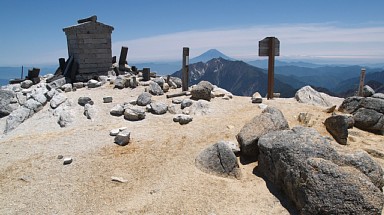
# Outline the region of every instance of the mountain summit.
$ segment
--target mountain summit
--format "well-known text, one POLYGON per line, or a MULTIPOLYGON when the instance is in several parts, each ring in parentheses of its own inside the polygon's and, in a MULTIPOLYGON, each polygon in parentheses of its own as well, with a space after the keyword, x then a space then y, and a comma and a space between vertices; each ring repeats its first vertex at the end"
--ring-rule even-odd
POLYGON ((211 49, 196 57, 191 59, 190 62, 191 63, 203 62, 205 63, 215 58, 222 58, 224 59, 233 61, 234 59, 227 56, 221 52, 216 49, 211 49))

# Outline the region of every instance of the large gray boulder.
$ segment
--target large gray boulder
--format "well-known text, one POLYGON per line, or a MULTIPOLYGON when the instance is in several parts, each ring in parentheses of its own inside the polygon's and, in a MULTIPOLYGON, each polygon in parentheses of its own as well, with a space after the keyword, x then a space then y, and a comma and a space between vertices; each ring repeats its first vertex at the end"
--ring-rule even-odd
POLYGON ((359 108, 362 108, 371 109, 383 114, 384 114, 384 101, 383 99, 368 97, 362 99, 359 105, 359 108))
POLYGON ((124 117, 126 120, 133 121, 143 120, 144 119, 146 115, 145 116, 145 111, 142 109, 133 107, 129 107, 125 109, 124 113, 124 117))
POLYGON ((377 132, 384 132, 384 114, 383 114, 371 109, 361 108, 355 112, 354 117, 355 124, 354 126, 360 129, 368 131, 377 132))
POLYGON ((301 103, 311 104, 313 105, 327 107, 332 106, 332 104, 327 98, 324 94, 318 92, 311 87, 309 86, 304 86, 296 92, 295 97, 296 100, 301 103))
POLYGON ((164 93, 162 89, 159 84, 158 84, 155 82, 151 81, 149 85, 149 93, 151 93, 151 94, 156 96, 163 95, 164 93))
POLYGON ((139 95, 137 99, 136 104, 140 106, 145 106, 151 103, 152 94, 151 96, 151 94, 147 92, 143 92, 143 93, 139 95))
POLYGON ((67 100, 67 97, 62 93, 58 93, 54 95, 51 100, 50 103, 51 108, 55 109, 56 108, 67 100))
POLYGON ((191 98, 195 100, 199 100, 201 99, 209 101, 211 100, 211 93, 213 89, 213 85, 206 81, 201 81, 201 82, 193 87, 191 91, 191 98))
POLYGON ((14 109, 11 104, 11 100, 15 97, 15 93, 13 91, 9 90, 0 90, 0 118, 1 118, 10 114, 14 109))
POLYGON ((154 102, 150 104, 151 108, 151 112, 154 114, 159 115, 165 114, 166 113, 168 109, 168 105, 162 102, 154 102))
POLYGON ((280 130, 289 129, 288 123, 279 109, 272 107, 268 107, 263 110, 262 114, 253 118, 251 121, 244 125, 236 137, 238 142, 240 145, 241 153, 247 157, 252 157, 257 158, 259 151, 258 144, 259 138, 263 135, 268 133, 272 131, 276 131, 280 130))
POLYGON ((291 130, 287 130, 272 132, 262 136, 259 140, 259 155, 258 170, 266 179, 274 184, 277 188, 282 190, 288 198, 293 202, 300 214, 381 214, 384 201, 384 196, 380 189, 384 185, 382 168, 364 151, 350 154, 342 154, 336 151, 330 144, 327 139, 323 137, 314 129, 301 127, 296 127, 291 130))
POLYGON ((202 171, 206 173, 215 175, 223 177, 238 178, 238 180, 241 176, 241 171, 239 167, 238 161, 235 155, 230 147, 226 144, 222 142, 219 142, 213 145, 212 145, 205 149, 196 157, 195 162, 196 167, 202 171))
POLYGON ((327 130, 334 138, 339 144, 345 145, 347 144, 348 134, 348 129, 353 127, 354 123, 354 120, 352 116, 337 115, 329 117, 325 120, 324 124, 327 130))
POLYGON ((370 87, 371 86, 365 85, 362 90, 362 96, 365 97, 371 97, 374 93, 375 95, 375 91, 370 87))
POLYGON ((13 130, 27 119, 32 115, 31 110, 23 106, 14 111, 8 116, 6 120, 6 124, 5 128, 4 133, 8 133, 13 130))

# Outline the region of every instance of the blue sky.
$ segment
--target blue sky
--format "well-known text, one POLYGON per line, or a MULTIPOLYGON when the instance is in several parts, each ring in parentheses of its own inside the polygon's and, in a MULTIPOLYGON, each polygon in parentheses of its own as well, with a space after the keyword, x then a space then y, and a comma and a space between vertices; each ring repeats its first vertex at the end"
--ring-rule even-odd
POLYGON ((122 45, 129 47, 128 62, 180 60, 183 46, 190 46, 191 57, 196 56, 209 49, 216 48, 232 57, 245 60, 258 60, 258 41, 268 36, 275 36, 280 39, 281 46, 280 59, 291 60, 307 60, 330 63, 384 63, 384 1, 380 0, 363 1, 351 0, 325 0, 319 1, 297 0, 242 0, 194 0, 186 1, 164 0, 160 1, 152 0, 122 1, 78 0, 55 1, 49 0, 21 1, 17 0, 0 0, 0 25, 2 29, 0 39, 0 66, 8 66, 56 64, 59 57, 67 57, 66 38, 62 28, 76 24, 77 19, 98 15, 98 20, 115 28, 112 34, 113 52, 117 56, 122 45))

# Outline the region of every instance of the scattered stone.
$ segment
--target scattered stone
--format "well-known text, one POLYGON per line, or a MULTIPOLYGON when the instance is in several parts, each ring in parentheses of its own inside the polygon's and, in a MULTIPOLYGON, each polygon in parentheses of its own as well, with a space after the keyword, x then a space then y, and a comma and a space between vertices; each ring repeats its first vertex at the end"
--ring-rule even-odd
POLYGON ((196 167, 202 171, 206 173, 215 175, 223 177, 235 178, 240 179, 241 177, 241 171, 236 157, 231 148, 226 144, 222 142, 219 142, 205 149, 196 157, 195 162, 196 167))
POLYGON ((120 131, 120 129, 114 129, 110 130, 110 136, 117 136, 120 131))
POLYGON ((0 118, 1 118, 10 114, 14 110, 10 104, 11 104, 11 100, 15 97, 16 94, 13 91, 9 90, 0 90, 0 118))
POLYGON ((82 82, 75 82, 77 83, 73 83, 73 87, 77 89, 83 88, 84 87, 84 83, 82 82))
POLYGON ((172 103, 175 104, 181 104, 183 100, 182 98, 174 98, 173 100, 172 98, 172 103))
POLYGON ((21 91, 24 95, 29 94, 32 92, 32 89, 24 89, 21 91))
POLYGON ((181 103, 181 109, 183 109, 187 107, 190 107, 193 103, 194 102, 190 99, 183 99, 181 103))
POLYGON ((59 155, 58 154, 57 159, 63 159, 63 155, 59 155))
POLYGON ((8 133, 13 130, 27 119, 30 117, 33 112, 33 110, 31 114, 31 110, 23 106, 14 111, 8 116, 6 120, 6 124, 4 132, 5 134, 8 133))
POLYGON ((371 109, 361 108, 355 112, 355 113, 353 117, 355 122, 355 127, 356 127, 363 130, 373 132, 375 133, 384 131, 384 114, 381 113, 371 109))
POLYGON ((315 123, 315 121, 313 119, 314 115, 310 113, 304 112, 300 112, 302 113, 299 113, 298 117, 298 121, 303 125, 307 127, 312 127, 315 123))
POLYGON ((70 157, 66 157, 65 159, 64 157, 63 164, 63 165, 67 165, 72 163, 73 159, 70 157))
POLYGON ((106 76, 102 75, 98 77, 98 81, 101 82, 102 85, 107 83, 108 81, 108 76, 106 76))
POLYGON ((341 112, 348 113, 352 114, 353 113, 358 109, 359 105, 361 102, 363 98, 364 97, 360 97, 354 96, 353 97, 349 97, 345 99, 344 100, 340 106, 338 110, 341 112))
POLYGON ((106 96, 108 97, 103 97, 103 102, 106 103, 112 103, 113 98, 110 96, 106 96))
POLYGON ((181 110, 180 105, 172 104, 168 106, 168 112, 171 114, 180 114, 181 112, 181 110))
POLYGON ((315 129, 300 127, 296 127, 291 130, 287 130, 272 132, 262 136, 259 140, 259 148, 258 171, 269 181, 284 192, 290 201, 293 202, 297 209, 299 214, 381 214, 384 201, 383 194, 380 190, 383 185, 383 170, 367 153, 363 151, 350 154, 341 154, 334 149, 326 138, 322 137, 315 129))
POLYGON ((169 91, 170 87, 168 83, 164 83, 162 88, 164 92, 165 93, 169 91))
POLYGON ((173 121, 175 122, 179 122, 180 125, 184 125, 187 124, 193 120, 193 117, 189 115, 181 114, 177 114, 177 115, 173 117, 173 121))
POLYGON ((296 100, 301 103, 305 103, 314 105, 319 106, 327 107, 332 106, 332 103, 324 96, 320 93, 315 90, 311 87, 309 86, 305 86, 297 91, 295 95, 296 100))
POLYGON ((233 95, 231 95, 233 94, 224 89, 220 88, 216 86, 214 86, 214 87, 211 93, 212 93, 213 97, 223 97, 232 98, 233 95))
POLYGON ((225 96, 221 98, 224 100, 228 100, 232 99, 233 96, 231 95, 225 95, 225 96))
POLYGON ((56 108, 67 100, 67 97, 61 93, 58 93, 54 95, 50 101, 50 104, 51 108, 55 109, 56 108))
POLYGON ((66 78, 64 77, 60 77, 62 78, 59 78, 51 82, 50 82, 48 86, 51 88, 55 89, 59 88, 65 84, 66 84, 66 78))
POLYGON ((374 93, 375 95, 375 91, 370 87, 371 86, 365 85, 362 90, 362 96, 365 97, 371 97, 374 93))
POLYGON ((32 98, 43 105, 44 106, 45 106, 48 100, 47 99, 46 95, 48 92, 48 90, 44 87, 40 87, 42 88, 38 88, 32 91, 31 95, 31 99, 32 98))
MULTIPOLYGON (((190 115, 206 115, 210 113, 210 103, 208 101, 202 100, 197 100, 199 101, 195 102, 190 106, 188 111, 190 115)), ((186 107, 185 109, 187 109, 186 107)))
MULTIPOLYGON (((20 92, 17 92, 16 95, 17 100, 20 106, 24 105, 26 103, 27 99, 27 97, 20 92)), ((1 102, 0 101, 0 105, 1 107, 1 102)), ((0 109, 1 111, 1 108, 0 109)))
POLYGON ((213 89, 213 88, 212 84, 206 81, 202 81, 197 85, 196 85, 192 88, 191 93, 192 97, 191 98, 195 100, 199 100, 201 99, 209 101, 211 100, 211 92, 213 89))
POLYGON ((230 129, 230 130, 235 128, 235 126, 231 125, 227 125, 227 128, 230 129))
POLYGON ((124 110, 125 110, 123 105, 119 104, 116 105, 110 110, 110 114, 114 116, 122 116, 124 114, 124 110))
POLYGON ((33 86, 33 81, 31 80, 26 80, 22 82, 21 83, 21 88, 26 89, 31 88, 29 87, 33 86))
POLYGON ((60 126, 61 127, 66 127, 72 123, 73 121, 73 116, 71 112, 67 110, 62 110, 59 112, 59 116, 58 123, 60 126))
POLYGON ((335 105, 334 105, 330 107, 325 109, 324 112, 329 113, 333 113, 335 110, 337 106, 335 105))
POLYGON ((160 86, 155 82, 150 82, 149 87, 149 93, 151 93, 153 95, 160 96, 158 95, 163 95, 164 93, 164 92, 160 86))
POLYGON ((64 92, 71 92, 72 90, 72 84, 68 83, 66 84, 64 84, 64 85, 60 87, 64 92))
POLYGON ((114 82, 115 86, 113 87, 120 89, 124 89, 126 86, 127 79, 123 76, 119 75, 120 76, 117 76, 114 82))
POLYGON ((126 130, 128 128, 126 127, 120 127, 119 130, 120 131, 126 130))
POLYGON ((126 109, 125 108, 124 114, 124 118, 127 120, 132 121, 136 121, 141 120, 145 118, 145 111, 141 109, 130 107, 126 109))
POLYGON ((240 145, 241 153, 246 156, 251 157, 257 157, 259 153, 258 141, 261 136, 266 134, 272 131, 277 131, 282 130, 289 129, 288 123, 284 117, 281 111, 276 108, 272 107, 268 107, 263 111, 261 115, 254 117, 251 121, 244 125, 244 126, 236 136, 237 140, 240 145))
POLYGON ((91 120, 95 119, 96 115, 96 111, 93 105, 92 105, 88 103, 86 105, 85 103, 84 110, 84 115, 88 118, 86 119, 91 119, 91 120))
POLYGON ((94 103, 90 97, 79 97, 78 102, 79 105, 84 106, 87 104, 89 104, 93 105, 94 103))
POLYGON ((130 105, 137 105, 137 100, 132 100, 128 102, 130 105))
POLYGON ((170 77, 170 83, 168 83, 172 86, 170 87, 175 86, 177 87, 175 88, 181 88, 182 84, 182 80, 180 78, 176 77, 170 77))
POLYGON ((348 128, 352 128, 353 127, 354 121, 352 117, 350 117, 342 115, 336 115, 330 117, 325 120, 324 125, 325 125, 327 130, 334 138, 339 144, 345 145, 347 144, 348 136, 348 128))
POLYGON ((91 81, 90 79, 87 83, 87 87, 90 88, 96 88, 101 86, 101 82, 100 82, 96 80, 91 79, 91 81))
POLYGON ((165 82, 164 78, 160 77, 157 78, 152 79, 152 81, 156 83, 157 83, 162 89, 165 82))
POLYGON ((118 133, 115 137, 114 142, 119 145, 122 146, 124 146, 128 144, 130 140, 130 133, 127 129, 125 130, 124 130, 118 133))
POLYGON ((262 103, 262 98, 259 92, 255 92, 252 96, 251 100, 253 104, 254 103, 262 103))
POLYGON ((136 100, 137 105, 141 106, 145 106, 151 103, 152 94, 151 96, 151 94, 147 92, 144 92, 138 96, 137 101, 136 100))
POLYGON ((117 177, 113 176, 111 178, 112 181, 116 182, 125 183, 129 181, 121 177, 117 177))
POLYGON ((149 105, 151 106, 151 111, 152 113, 157 115, 161 115, 166 113, 168 109, 168 105, 162 102, 153 102, 149 105))

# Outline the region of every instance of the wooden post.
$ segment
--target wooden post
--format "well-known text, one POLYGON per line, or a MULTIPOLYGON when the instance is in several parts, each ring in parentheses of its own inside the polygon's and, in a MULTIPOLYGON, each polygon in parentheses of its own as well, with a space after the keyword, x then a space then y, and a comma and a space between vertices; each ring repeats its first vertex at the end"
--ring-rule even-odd
POLYGON ((62 73, 64 72, 65 68, 65 58, 59 58, 59 66, 62 73))
POLYGON ((150 79, 150 68, 143 68, 142 75, 143 73, 143 81, 149 81, 150 79))
POLYGON ((187 47, 183 47, 183 53, 182 70, 182 91, 188 91, 189 79, 189 60, 189 48, 187 47))
POLYGON ((269 41, 269 51, 268 70, 268 95, 267 99, 273 99, 274 81, 274 73, 275 55, 275 39, 273 36, 269 41))
POLYGON ((119 63, 119 67, 120 65, 124 65, 128 62, 126 60, 128 51, 128 47, 126 47, 122 46, 120 54, 119 63))
POLYGON ((22 80, 23 78, 23 67, 22 65, 21 78, 22 80))
POLYGON ((360 84, 359 82, 358 96, 363 96, 363 90, 365 78, 366 69, 364 68, 361 69, 360 84))

